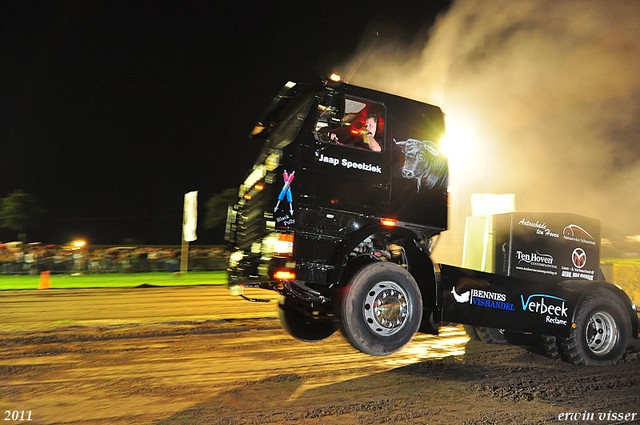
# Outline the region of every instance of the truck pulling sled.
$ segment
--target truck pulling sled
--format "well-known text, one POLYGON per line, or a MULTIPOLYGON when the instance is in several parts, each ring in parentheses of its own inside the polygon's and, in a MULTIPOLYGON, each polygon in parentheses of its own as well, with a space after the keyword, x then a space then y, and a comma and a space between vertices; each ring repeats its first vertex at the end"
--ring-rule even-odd
POLYGON ((512 213, 485 217, 482 246, 484 266, 476 270, 432 263, 433 239, 447 228, 448 166, 438 144, 444 133, 444 115, 438 107, 393 95, 326 79, 310 83, 287 83, 269 106, 249 137, 264 141, 263 149, 239 191, 239 201, 228 209, 226 238, 230 245, 229 284, 233 294, 243 295, 242 288, 253 287, 279 291, 278 315, 285 330, 297 339, 311 342, 325 339, 340 329, 352 346, 365 353, 378 356, 391 354, 403 348, 417 332, 436 334, 443 323, 461 323, 481 335, 526 334, 540 341, 548 353, 577 364, 598 365, 617 361, 623 356, 630 338, 640 338, 640 325, 635 305, 619 287, 605 281, 599 270, 599 221, 572 214, 512 213))

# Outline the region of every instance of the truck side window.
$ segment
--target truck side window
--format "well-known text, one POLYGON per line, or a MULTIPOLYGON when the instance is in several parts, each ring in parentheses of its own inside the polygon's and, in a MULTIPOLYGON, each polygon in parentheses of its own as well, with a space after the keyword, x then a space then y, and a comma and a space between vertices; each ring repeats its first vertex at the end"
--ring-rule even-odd
POLYGON ((320 141, 354 148, 378 151, 384 150, 385 120, 385 109, 384 105, 366 100, 345 96, 343 108, 336 105, 336 95, 329 100, 318 105, 318 117, 315 128, 316 139, 320 141))

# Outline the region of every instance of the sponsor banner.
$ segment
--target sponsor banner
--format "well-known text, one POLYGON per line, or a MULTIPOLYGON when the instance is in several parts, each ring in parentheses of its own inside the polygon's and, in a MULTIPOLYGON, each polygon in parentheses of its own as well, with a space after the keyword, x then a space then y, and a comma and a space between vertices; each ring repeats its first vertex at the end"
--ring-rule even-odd
POLYGON ((515 311, 514 304, 507 302, 507 294, 499 293, 478 289, 471 289, 461 294, 458 294, 454 285, 451 292, 457 303, 468 303, 471 305, 510 311, 515 311))
POLYGON ((597 271, 592 268, 587 268, 588 256, 586 251, 582 248, 579 247, 574 249, 571 255, 572 266, 562 266, 562 277, 594 280, 597 271))
POLYGON ((567 325, 569 320, 568 311, 565 299, 559 297, 546 294, 532 294, 526 297, 524 295, 520 295, 522 306, 522 310, 525 312, 536 314, 544 317, 545 323, 556 325, 567 325))
POLYGON ((481 272, 447 265, 441 265, 441 271, 443 290, 443 321, 524 332, 533 332, 545 335, 567 336, 571 328, 571 322, 580 293, 560 284, 554 284, 481 272))
POLYGON ((598 220, 573 214, 561 213, 524 213, 497 214, 494 221, 496 239, 495 272, 512 276, 545 281, 558 281, 568 279, 580 279, 595 280, 599 268, 600 224, 598 220))
POLYGON ((600 244, 596 239, 599 235, 600 225, 598 220, 583 217, 573 214, 531 213, 523 213, 523 217, 518 221, 516 227, 521 228, 529 228, 535 231, 535 235, 547 237, 587 245, 595 246, 600 244), (594 230, 586 230, 586 228, 591 228, 594 230), (571 222, 572 220, 580 223, 571 222))
POLYGON ((588 245, 596 245, 596 241, 591 234, 581 227, 575 224, 570 224, 563 229, 563 239, 566 240, 588 245))
POLYGON ((528 253, 518 250, 515 255, 517 262, 515 266, 516 270, 535 272, 553 276, 556 276, 558 267, 553 256, 554 255, 537 252, 533 253, 528 253))

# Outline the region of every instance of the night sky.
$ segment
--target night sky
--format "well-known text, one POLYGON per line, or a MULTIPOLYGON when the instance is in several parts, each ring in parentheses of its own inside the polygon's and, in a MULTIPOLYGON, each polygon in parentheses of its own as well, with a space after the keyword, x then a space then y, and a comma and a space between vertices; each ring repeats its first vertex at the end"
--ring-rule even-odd
MULTIPOLYGON (((183 194, 199 189, 200 218, 205 217, 205 201, 213 194, 240 184, 261 147, 246 138, 259 114, 286 81, 327 75, 344 64, 378 31, 380 40, 392 37, 408 44, 430 27, 438 13, 449 7, 450 1, 409 2, 315 1, 218 2, 192 1, 7 1, 0 5, 0 139, 1 199, 19 188, 33 195, 49 213, 40 227, 27 233, 28 240, 61 245, 75 238, 85 238, 93 245, 132 243, 179 245, 181 232, 183 194)), ((212 232, 199 225, 197 244, 222 243, 222 227, 212 232)), ((6 229, 0 229, 0 241, 16 240, 17 235, 6 229)))

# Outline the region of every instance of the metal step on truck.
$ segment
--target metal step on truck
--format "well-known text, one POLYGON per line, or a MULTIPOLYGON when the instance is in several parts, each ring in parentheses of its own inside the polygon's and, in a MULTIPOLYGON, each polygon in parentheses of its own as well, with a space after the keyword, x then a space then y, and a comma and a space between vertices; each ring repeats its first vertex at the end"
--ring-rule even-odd
POLYGON ((433 239, 447 229, 448 203, 448 165, 439 143, 445 132, 444 113, 435 106, 327 78, 311 82, 288 82, 270 104, 249 137, 263 143, 263 149, 240 189, 237 203, 229 207, 225 234, 231 250, 227 281, 233 294, 245 297, 242 289, 250 286, 279 292, 278 315, 285 330, 297 339, 310 342, 323 340, 339 329, 354 348, 374 356, 390 355, 406 346, 417 332, 436 334, 443 323, 462 323, 472 336, 488 341, 521 335, 538 342, 548 354, 577 364, 602 365, 621 359, 631 338, 639 339, 640 326, 636 306, 621 289, 606 281, 599 271, 600 221, 573 214, 511 213, 483 217, 475 239, 481 259, 478 266, 461 268, 432 262, 433 239))

